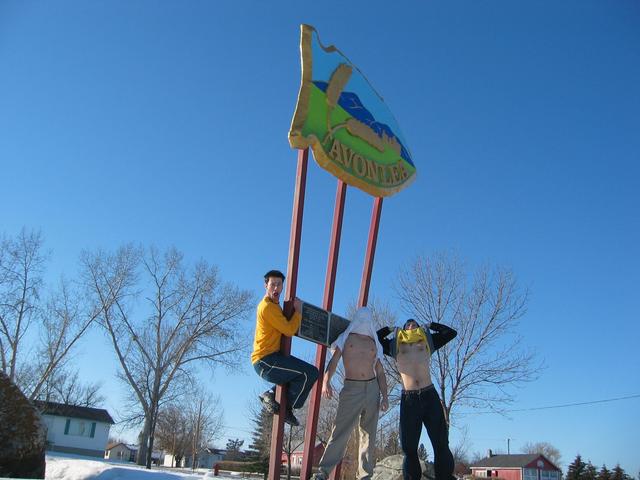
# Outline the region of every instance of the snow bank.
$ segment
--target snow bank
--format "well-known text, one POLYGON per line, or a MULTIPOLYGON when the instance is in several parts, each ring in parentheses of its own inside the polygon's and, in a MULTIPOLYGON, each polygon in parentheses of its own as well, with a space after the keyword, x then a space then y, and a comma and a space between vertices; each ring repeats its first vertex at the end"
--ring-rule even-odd
POLYGON ((203 478, 215 478, 200 474, 188 474, 156 469, 149 470, 136 465, 111 462, 98 459, 89 459, 77 456, 54 454, 48 454, 46 458, 46 480, 134 480, 138 479, 145 480, 203 480, 203 478))

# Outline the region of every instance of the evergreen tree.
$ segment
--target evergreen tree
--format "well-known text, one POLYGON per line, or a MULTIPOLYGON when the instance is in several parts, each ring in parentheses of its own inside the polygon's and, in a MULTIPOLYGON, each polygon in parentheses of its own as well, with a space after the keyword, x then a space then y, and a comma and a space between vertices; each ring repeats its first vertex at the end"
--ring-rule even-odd
POLYGON ((584 480, 583 476, 585 473, 586 468, 586 464, 583 462, 580 454, 577 454, 575 459, 568 467, 566 478, 565 480, 584 480))
POLYGON ((590 462, 592 461, 588 461, 583 474, 581 478, 583 479, 581 480, 597 480, 597 477, 598 473, 596 467, 590 462))
POLYGON ((263 478, 266 480, 269 468, 269 460, 271 444, 271 437, 273 416, 265 408, 259 407, 258 411, 254 411, 252 421, 255 427, 251 435, 251 442, 247 450, 247 452, 251 461, 259 463, 258 472, 263 474, 263 478))
POLYGON ((606 465, 603 464, 603 465, 597 476, 597 480, 611 480, 611 471, 607 469, 606 465))
POLYGON ((399 435, 397 431, 391 431, 387 437, 383 451, 384 456, 388 456, 397 454, 401 453, 401 448, 399 439, 399 435))
POLYGON ((228 439, 226 446, 226 452, 225 459, 230 460, 237 460, 240 458, 241 452, 240 450, 245 441, 237 438, 235 439, 228 439))
POLYGON ((272 425, 272 415, 265 409, 261 407, 254 415, 252 421, 255 427, 251 435, 251 442, 247 450, 249 457, 254 461, 265 461, 268 465, 268 458, 270 454, 271 435, 272 425))
POLYGON ((626 473, 618 463, 615 468, 612 470, 611 479, 612 480, 631 480, 631 477, 627 474, 626 473))
POLYGON ((423 443, 420 443, 418 450, 418 455, 419 459, 425 461, 423 462, 427 462, 428 458, 428 453, 423 443))

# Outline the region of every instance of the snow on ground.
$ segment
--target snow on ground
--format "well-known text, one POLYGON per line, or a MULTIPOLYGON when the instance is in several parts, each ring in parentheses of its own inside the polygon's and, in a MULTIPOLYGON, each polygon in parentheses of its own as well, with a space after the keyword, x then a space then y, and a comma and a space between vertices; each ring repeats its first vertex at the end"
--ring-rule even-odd
POLYGON ((171 471, 159 468, 148 470, 143 467, 128 463, 122 463, 71 455, 55 453, 49 453, 46 457, 46 480, 134 480, 138 479, 147 480, 182 480, 186 479, 195 480, 207 480, 217 478, 233 478, 224 476, 213 477, 212 473, 204 470, 186 473, 171 471))

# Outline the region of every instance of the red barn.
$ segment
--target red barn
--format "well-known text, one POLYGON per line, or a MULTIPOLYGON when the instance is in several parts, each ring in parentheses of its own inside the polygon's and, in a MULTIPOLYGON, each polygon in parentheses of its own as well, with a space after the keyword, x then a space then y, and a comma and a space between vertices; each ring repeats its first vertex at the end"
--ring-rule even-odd
MULTIPOLYGON (((303 450, 298 450, 291 453, 291 466, 292 470, 301 467, 302 463, 303 455, 304 454, 303 450)), ((314 455, 313 466, 317 466, 324 452, 324 446, 319 442, 314 449, 314 455)), ((282 452, 281 462, 283 466, 287 467, 287 456, 285 452, 282 452)))
POLYGON ((509 455, 492 455, 475 463, 470 466, 473 477, 497 478, 508 480, 561 480, 561 470, 541 454, 511 454, 509 455))

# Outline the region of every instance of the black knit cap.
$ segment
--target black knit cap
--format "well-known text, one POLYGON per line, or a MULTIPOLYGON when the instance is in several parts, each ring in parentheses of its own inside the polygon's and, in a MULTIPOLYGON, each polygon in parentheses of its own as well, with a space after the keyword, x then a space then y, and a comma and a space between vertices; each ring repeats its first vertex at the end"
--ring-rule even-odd
POLYGON ((406 320, 403 326, 403 330, 406 329, 407 326, 409 322, 413 322, 417 324, 419 328, 420 324, 415 319, 411 318, 406 320))

